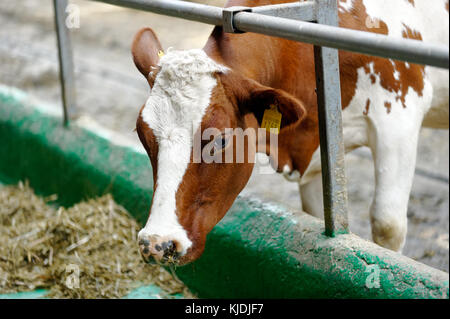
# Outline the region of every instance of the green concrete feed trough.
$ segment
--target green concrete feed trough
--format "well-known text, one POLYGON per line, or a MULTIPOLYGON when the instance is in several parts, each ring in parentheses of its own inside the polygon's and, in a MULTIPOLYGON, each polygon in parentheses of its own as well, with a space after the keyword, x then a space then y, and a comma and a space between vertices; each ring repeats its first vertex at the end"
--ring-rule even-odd
MULTIPOLYGON (((239 197, 225 217, 208 236, 205 252, 199 260, 176 270, 178 276, 194 292, 202 298, 449 298, 449 275, 396 253, 381 248, 352 234, 346 234, 331 238, 325 236, 323 222, 306 214, 294 215, 277 205, 239 197)), ((152 194, 152 174, 147 156, 134 150, 130 147, 119 146, 93 132, 75 125, 65 128, 61 125, 61 119, 44 112, 39 105, 31 105, 25 93, 15 89, 0 87, 0 182, 13 183, 27 179, 38 194, 45 195, 58 193, 60 204, 68 206, 87 198, 109 193, 143 224, 146 220, 152 194)))

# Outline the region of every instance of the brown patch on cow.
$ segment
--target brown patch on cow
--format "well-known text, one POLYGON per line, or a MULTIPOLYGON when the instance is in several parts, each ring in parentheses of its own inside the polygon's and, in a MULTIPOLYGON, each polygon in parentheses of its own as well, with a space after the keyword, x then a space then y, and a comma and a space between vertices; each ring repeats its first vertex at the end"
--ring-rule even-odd
MULTIPOLYGON (((406 108, 405 99, 410 87, 420 96, 422 96, 424 85, 423 75, 424 71, 424 66, 414 64, 410 64, 409 68, 407 67, 405 62, 397 61, 381 63, 378 59, 373 62, 373 72, 379 76, 380 80, 380 85, 389 92, 394 92, 396 95, 396 100, 401 102, 404 108, 406 108), (395 72, 398 72, 398 79, 395 78, 395 72)), ((370 72, 369 68, 365 67, 366 74, 370 72)))
MULTIPOLYGON (((339 51, 341 77, 340 75, 342 86, 341 84, 342 105, 345 109, 349 104, 355 93, 357 81, 357 69, 366 65, 376 58, 344 51, 339 51)), ((372 18, 367 13, 364 5, 361 0, 355 0, 353 3, 353 10, 350 12, 345 11, 339 13, 340 26, 345 28, 369 32, 387 35, 388 33, 388 29, 386 23, 380 19, 378 22, 378 28, 369 28, 365 22, 372 18)), ((374 84, 376 80, 375 76, 370 77, 372 83, 374 84)))
POLYGON ((445 6, 446 11, 449 12, 449 1, 446 1, 445 6))
MULTIPOLYGON (((410 64, 408 68, 405 62, 397 61, 391 61, 387 59, 340 51, 340 61, 342 96, 342 103, 344 108, 349 104, 356 90, 357 76, 357 70, 362 67, 368 75, 372 84, 376 84, 376 75, 380 80, 380 85, 389 92, 396 94, 397 101, 401 101, 404 108, 406 107, 405 99, 410 87, 421 97, 424 86, 423 72, 424 74, 424 66, 414 64, 410 64), (373 68, 371 73, 370 65, 372 64, 373 68), (397 79, 395 76, 396 71, 398 75, 397 79)), ((388 33, 388 27, 384 21, 379 20, 379 28, 369 28, 365 22, 369 18, 362 0, 356 0, 354 3, 354 9, 352 13, 346 12, 341 12, 340 15, 341 26, 352 29, 387 35, 388 33), (354 16, 357 12, 358 16, 354 16)), ((408 39, 423 40, 420 33, 404 25, 403 37, 408 39)))
POLYGON ((414 7, 415 5, 414 0, 406 0, 414 7))
MULTIPOLYGON (((228 66, 239 73, 270 87, 282 89, 302 100, 307 110, 307 116, 300 125, 294 128, 287 130, 279 135, 278 156, 278 168, 288 165, 303 174, 309 164, 313 154, 319 145, 317 103, 315 79, 313 45, 248 33, 237 35, 223 33, 221 28, 217 26, 205 47, 205 51, 216 60, 228 66)), ((339 51, 342 107, 346 108, 354 97, 358 76, 358 69, 364 67, 374 85, 377 80, 377 76, 382 87, 391 92, 396 92, 399 101, 404 100, 410 86, 420 92, 423 85, 422 72, 417 65, 407 69, 404 62, 395 62, 393 66, 391 60, 344 51, 339 51), (398 81, 394 76, 396 69, 399 73, 398 81), (373 62, 373 75, 368 67, 373 62)), ((388 35, 388 25, 382 20, 377 20, 377 28, 370 28, 366 23, 370 17, 367 12, 362 0, 354 0, 351 11, 339 10, 340 27, 380 34, 388 35)), ((247 5, 252 6, 268 4, 267 1, 240 1, 238 5, 247 5)), ((413 37, 419 34, 412 32, 406 32, 406 37, 413 37)), ((228 3, 238 4, 235 0, 228 3)))
POLYGON ((367 99, 365 107, 365 110, 363 112, 364 115, 368 115, 369 111, 370 103, 370 99, 367 99))
POLYGON ((418 40, 422 41, 422 37, 419 31, 413 30, 408 26, 403 23, 404 29, 402 32, 402 36, 405 38, 418 40))
POLYGON ((384 104, 384 105, 386 109, 388 114, 392 111, 391 110, 392 104, 390 102, 386 101, 384 104))
MULTIPOLYGON (((240 74, 255 80, 264 85, 282 89, 302 100, 306 108, 306 118, 297 126, 280 133, 278 149, 278 168, 287 165, 303 174, 309 164, 313 154, 319 145, 316 85, 314 65, 314 54, 312 45, 257 34, 247 33, 238 35, 223 33, 221 27, 216 27, 205 47, 205 51, 218 62, 226 65, 240 74)), ((411 87, 421 94, 423 88, 422 67, 411 64, 408 69, 405 63, 397 61, 392 63, 387 59, 339 50, 342 108, 346 108, 354 97, 358 78, 358 69, 364 67, 374 85, 379 77, 380 86, 391 92, 396 92, 399 101, 404 101, 409 88, 411 87), (373 62, 373 75, 368 67, 373 62), (394 71, 398 72, 398 81, 394 76, 394 71)), ((371 18, 368 14, 362 0, 354 0, 351 11, 339 10, 339 27, 388 35, 388 27, 385 21, 377 20, 377 28, 371 28, 365 23, 371 18)), ((232 0, 227 3, 228 6, 234 5, 255 6, 268 4, 274 1, 252 1, 232 0)), ((406 30, 405 37, 418 37, 419 33, 406 30)), ((290 1, 276 1, 278 4, 290 1)))
MULTIPOLYGON (((409 88, 412 88, 420 96, 422 96, 424 85, 423 76, 424 70, 424 66, 421 65, 411 64, 408 69, 405 62, 397 61, 392 61, 392 63, 386 59, 373 58, 373 72, 379 76, 380 80, 380 84, 382 87, 390 92, 396 92, 396 100, 400 101, 405 109, 406 107, 405 101, 409 88), (395 72, 398 72, 398 79, 395 78, 395 72)), ((404 29, 402 34, 404 38, 419 40, 423 40, 420 33, 410 28, 406 25, 404 25, 404 29)), ((370 74, 370 69, 368 65, 365 65, 364 68, 367 74, 369 74, 372 81, 372 74, 370 74)))

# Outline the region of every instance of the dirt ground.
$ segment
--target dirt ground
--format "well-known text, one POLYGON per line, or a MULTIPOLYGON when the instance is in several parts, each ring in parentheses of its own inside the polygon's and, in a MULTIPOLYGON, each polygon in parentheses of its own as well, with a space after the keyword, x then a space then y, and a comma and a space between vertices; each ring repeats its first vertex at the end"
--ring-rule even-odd
MULTIPOLYGON (((88 116, 104 126, 121 134, 131 144, 141 147, 134 130, 137 113, 148 93, 148 86, 133 64, 130 53, 130 44, 135 33, 143 26, 150 26, 156 31, 164 48, 188 49, 202 47, 211 31, 213 26, 82 0, 73 0, 80 10, 80 27, 71 30, 75 65, 78 114, 84 117, 88 116)), ((0 84, 17 87, 29 93, 35 98, 57 107, 61 106, 52 0, 0 1, 0 84)), ((437 130, 423 129, 420 136, 416 174, 408 211, 408 238, 403 254, 441 270, 449 272, 449 130, 437 130)), ((374 189, 373 164, 367 148, 348 155, 346 162, 350 205, 349 210, 351 231, 366 239, 371 239, 368 210, 374 189)), ((243 193, 282 203, 291 210, 300 210, 301 205, 296 184, 287 182, 279 175, 260 175, 254 173, 243 193)), ((225 1, 215 0, 198 2, 221 6, 225 1)))

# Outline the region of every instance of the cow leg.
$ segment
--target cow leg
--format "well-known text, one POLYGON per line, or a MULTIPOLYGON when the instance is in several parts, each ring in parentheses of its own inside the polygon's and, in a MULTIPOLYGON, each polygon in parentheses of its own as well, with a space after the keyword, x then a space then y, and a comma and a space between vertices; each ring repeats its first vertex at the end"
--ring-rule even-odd
POLYGON ((420 127, 420 122, 410 118, 410 125, 401 125, 405 123, 396 123, 401 130, 396 132, 395 126, 389 125, 373 125, 369 126, 369 146, 372 152, 375 168, 375 192, 373 201, 370 208, 370 217, 371 221, 372 237, 375 243, 386 248, 396 251, 401 252, 404 246, 407 232, 407 213, 408 203, 414 175, 416 159, 417 146, 420 127))
POLYGON ((322 177, 321 173, 317 173, 307 184, 299 184, 299 189, 302 203, 302 207, 303 211, 311 215, 322 219, 324 218, 323 205, 322 177))

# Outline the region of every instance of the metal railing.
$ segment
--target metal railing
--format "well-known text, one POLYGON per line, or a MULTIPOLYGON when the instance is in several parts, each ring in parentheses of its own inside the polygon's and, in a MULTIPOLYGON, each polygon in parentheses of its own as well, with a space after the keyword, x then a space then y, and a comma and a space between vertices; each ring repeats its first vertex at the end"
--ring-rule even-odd
MULTIPOLYGON (((223 8, 180 1, 154 0, 91 0, 109 4, 161 14, 223 27, 224 32, 251 32, 284 38, 314 45, 314 51, 318 106, 323 189, 325 229, 328 236, 348 232, 347 193, 344 163, 344 146, 343 142, 338 50, 342 50, 449 69, 449 48, 442 45, 425 43, 417 40, 390 37, 383 35, 338 27, 338 15, 337 0, 321 0, 289 3, 248 8, 240 7, 223 8)), ((54 0, 56 26, 58 41, 62 95, 64 111, 64 123, 67 124, 76 106, 72 56, 69 33, 64 23, 64 9, 67 5, 67 0, 54 0)))

